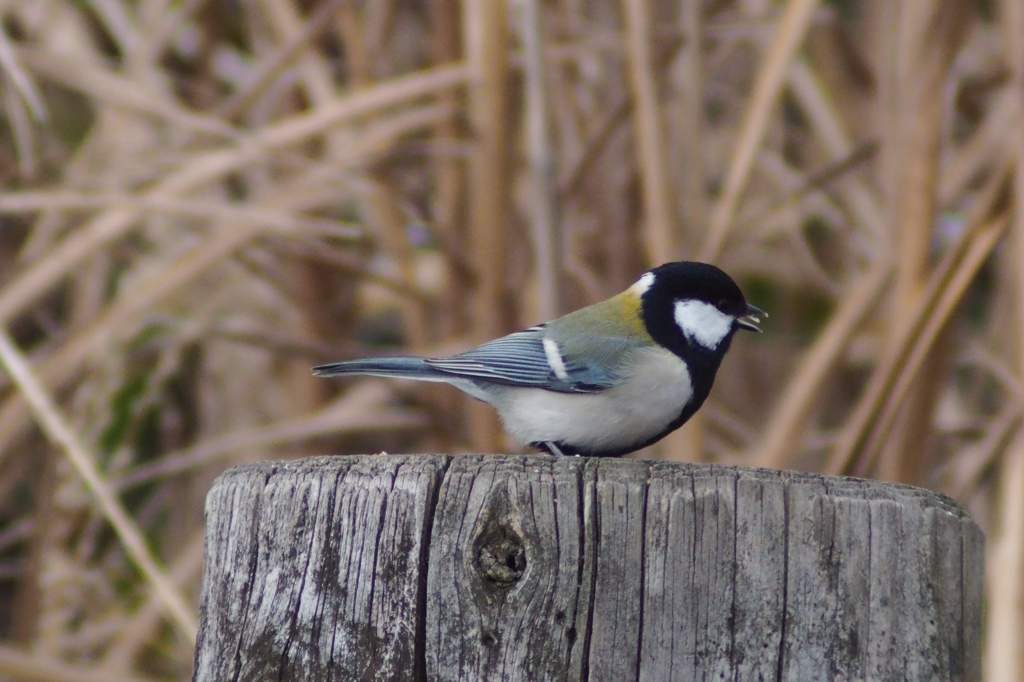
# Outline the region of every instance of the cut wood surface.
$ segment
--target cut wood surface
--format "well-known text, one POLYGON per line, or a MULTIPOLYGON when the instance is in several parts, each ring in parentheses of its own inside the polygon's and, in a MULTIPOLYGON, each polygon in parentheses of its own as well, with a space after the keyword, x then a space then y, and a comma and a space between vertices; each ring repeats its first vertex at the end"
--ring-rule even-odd
POLYGON ((207 500, 207 554, 195 668, 195 680, 755 680, 979 680, 983 534, 958 504, 941 495, 916 488, 864 480, 710 465, 537 456, 419 456, 328 457, 254 464, 230 470, 217 480, 207 500))

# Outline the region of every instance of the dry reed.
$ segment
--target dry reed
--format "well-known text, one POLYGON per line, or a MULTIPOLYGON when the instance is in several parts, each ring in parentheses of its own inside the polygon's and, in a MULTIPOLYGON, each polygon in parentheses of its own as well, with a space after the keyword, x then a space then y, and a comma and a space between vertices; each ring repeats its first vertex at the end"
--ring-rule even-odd
POLYGON ((766 335, 737 339, 701 417, 645 455, 886 477, 946 491, 970 508, 990 536, 985 679, 994 682, 1024 679, 1024 253, 1024 11, 1019 0, 869 2, 644 0, 390 3, 280 0, 8 0, 0 17, 0 494, 0 669, 28 680, 184 679, 189 672, 202 554, 202 500, 212 478, 232 463, 321 453, 508 449, 492 412, 448 390, 372 380, 330 383, 309 377, 310 364, 407 347, 419 353, 447 353, 617 292, 650 264, 681 257, 716 261, 737 277, 754 303, 771 311, 766 335))

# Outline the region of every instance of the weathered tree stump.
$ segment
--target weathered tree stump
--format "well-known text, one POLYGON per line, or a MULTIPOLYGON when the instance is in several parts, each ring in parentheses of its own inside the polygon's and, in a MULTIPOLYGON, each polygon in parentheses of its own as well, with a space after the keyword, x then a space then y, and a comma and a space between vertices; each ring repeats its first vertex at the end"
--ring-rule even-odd
POLYGON ((649 680, 979 680, 983 565, 983 535, 962 508, 944 496, 911 487, 860 480, 721 466, 536 456, 423 456, 330 457, 249 465, 226 472, 215 484, 207 500, 207 554, 194 680, 649 680))

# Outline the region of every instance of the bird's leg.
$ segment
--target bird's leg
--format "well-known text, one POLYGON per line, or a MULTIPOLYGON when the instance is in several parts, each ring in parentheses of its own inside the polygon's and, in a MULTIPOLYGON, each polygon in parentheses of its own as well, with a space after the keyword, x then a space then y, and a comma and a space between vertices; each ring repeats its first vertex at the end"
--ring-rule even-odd
POLYGON ((572 454, 576 456, 581 456, 577 453, 564 451, 555 441, 537 441, 528 443, 530 446, 551 455, 564 457, 572 454))
POLYGON ((544 441, 535 441, 529 443, 529 446, 550 455, 562 455, 562 453, 558 447, 552 442, 544 441))
POLYGON ((551 454, 558 456, 566 456, 564 452, 563 452, 555 442, 549 442, 544 443, 545 448, 547 448, 551 454))

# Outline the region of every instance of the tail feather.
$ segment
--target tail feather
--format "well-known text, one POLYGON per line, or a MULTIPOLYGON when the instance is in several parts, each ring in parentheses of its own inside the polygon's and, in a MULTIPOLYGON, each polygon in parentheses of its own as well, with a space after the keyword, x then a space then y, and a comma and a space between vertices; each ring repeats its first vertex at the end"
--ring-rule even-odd
POLYGON ((352 360, 321 365, 311 368, 315 376, 328 377, 346 375, 367 375, 404 378, 429 381, 445 381, 448 376, 426 364, 423 358, 411 356, 397 356, 352 360))

